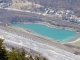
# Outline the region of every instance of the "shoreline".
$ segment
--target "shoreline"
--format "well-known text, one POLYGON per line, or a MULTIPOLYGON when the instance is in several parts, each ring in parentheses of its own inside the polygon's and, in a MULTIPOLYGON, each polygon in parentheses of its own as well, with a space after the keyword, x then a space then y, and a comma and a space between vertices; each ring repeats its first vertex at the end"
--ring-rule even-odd
MULTIPOLYGON (((20 27, 12 27, 13 28, 16 29, 17 28, 17 29, 20 29, 25 32, 38 37, 41 37, 45 39, 47 39, 51 41, 54 41, 54 42, 59 42, 56 40, 49 37, 37 33, 34 33, 30 31, 28 29, 25 29, 20 27)), ((11 27, 11 26, 10 26, 11 27)))
POLYGON ((48 27, 53 28, 66 30, 75 31, 77 33, 80 33, 80 32, 77 32, 75 29, 67 27, 60 27, 53 25, 50 24, 45 22, 40 22, 42 23, 15 23, 18 24, 39 24, 46 25, 48 27))
MULTIPOLYGON (((44 38, 49 39, 56 42, 65 43, 71 43, 75 42, 78 38, 80 38, 80 37, 75 37, 76 36, 72 37, 73 38, 69 40, 71 41, 61 42, 59 41, 49 37, 36 33, 34 33, 26 29, 22 28, 21 29, 28 31, 28 33, 32 34, 33 35, 39 36, 44 38)), ((51 28, 52 28, 63 29, 60 27, 58 28, 58 27, 50 25, 51 24, 43 23, 22 23, 25 24, 40 24, 45 25, 51 28)), ((75 30, 68 29, 64 29, 67 30, 73 31, 75 30)), ((76 30, 75 32, 77 33, 76 30)), ((18 28, 18 27, 17 26, 17 28, 18 28)), ((20 27, 19 26, 19 28, 20 28, 20 27)))
POLYGON ((78 38, 74 41, 68 42, 69 43, 74 43, 80 41, 80 38, 78 38))
MULTIPOLYGON (((53 25, 49 24, 45 22, 44 21, 45 24, 44 25, 48 26, 52 28, 54 27, 57 28, 68 30, 75 31, 78 33, 80 33, 80 31, 76 31, 78 30, 76 29, 72 27, 73 28, 69 27, 65 27, 53 25), (47 24, 48 24, 49 25, 47 25, 47 24)), ((0 9, 11 10, 12 11, 16 11, 28 13, 32 13, 33 12, 21 10, 17 9, 5 8, 1 8, 0 6, 0 9)), ((44 16, 43 14, 40 15, 44 16)), ((27 21, 26 23, 24 22, 22 22, 25 23, 26 25, 27 21)), ((43 24, 43 23, 42 21, 41 24, 43 24)), ((38 13, 33 13, 36 14, 38 13)), ((37 14, 39 15, 41 14, 37 14)))
POLYGON ((40 22, 36 23, 28 22, 30 23, 15 23, 18 24, 39 24, 46 25, 48 27, 53 28, 66 30, 75 31, 76 33, 80 33, 80 32, 78 32, 73 28, 65 27, 61 27, 60 25, 60 27, 55 25, 51 25, 51 24, 44 22, 42 22, 38 23, 40 22))

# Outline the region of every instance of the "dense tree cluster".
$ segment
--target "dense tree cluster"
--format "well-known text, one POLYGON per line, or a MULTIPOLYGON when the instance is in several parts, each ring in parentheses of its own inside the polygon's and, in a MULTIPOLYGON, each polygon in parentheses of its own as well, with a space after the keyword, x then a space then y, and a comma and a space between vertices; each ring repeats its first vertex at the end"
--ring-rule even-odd
POLYGON ((13 47, 10 51, 6 50, 5 46, 3 44, 3 39, 0 39, 0 60, 48 60, 45 58, 41 58, 37 56, 33 58, 32 56, 27 54, 27 52, 23 49, 19 50, 14 48, 13 47))

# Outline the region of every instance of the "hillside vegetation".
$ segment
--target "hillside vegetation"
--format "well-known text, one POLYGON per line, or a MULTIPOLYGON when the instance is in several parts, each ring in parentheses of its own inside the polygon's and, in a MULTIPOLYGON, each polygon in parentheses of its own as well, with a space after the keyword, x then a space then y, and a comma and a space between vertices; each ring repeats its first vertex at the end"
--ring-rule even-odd
POLYGON ((0 38, 0 60, 48 60, 45 58, 41 58, 37 56, 33 58, 32 56, 27 54, 27 52, 23 49, 19 50, 14 48, 13 47, 10 51, 6 50, 5 46, 3 44, 3 39, 0 38))
MULTIPOLYGON (((49 8, 50 7, 54 9, 62 9, 65 10, 63 9, 68 10, 73 10, 77 16, 80 16, 80 0, 34 0, 36 2, 34 3, 37 3, 44 6, 49 8)), ((33 0, 29 0, 29 1, 33 1, 33 0)))
POLYGON ((80 17, 80 0, 1 0, 5 3, 9 3, 13 4, 8 7, 13 8, 24 9, 22 10, 26 9, 24 10, 28 9, 32 9, 30 10, 36 9, 34 10, 41 8, 41 7, 48 8, 56 9, 61 10, 70 10, 74 11, 76 15, 80 17))

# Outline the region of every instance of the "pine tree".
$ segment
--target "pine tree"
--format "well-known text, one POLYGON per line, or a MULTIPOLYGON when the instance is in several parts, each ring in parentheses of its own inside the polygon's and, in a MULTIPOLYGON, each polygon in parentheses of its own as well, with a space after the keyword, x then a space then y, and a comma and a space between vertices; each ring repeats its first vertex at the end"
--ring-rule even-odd
POLYGON ((41 58, 37 56, 34 58, 30 55, 27 57, 26 58, 27 53, 26 52, 23 48, 20 50, 13 48, 12 47, 11 51, 7 51, 4 46, 3 43, 4 39, 0 39, 0 60, 48 60, 45 58, 41 58))
POLYGON ((7 52, 3 44, 4 39, 0 39, 0 60, 7 60, 7 52))

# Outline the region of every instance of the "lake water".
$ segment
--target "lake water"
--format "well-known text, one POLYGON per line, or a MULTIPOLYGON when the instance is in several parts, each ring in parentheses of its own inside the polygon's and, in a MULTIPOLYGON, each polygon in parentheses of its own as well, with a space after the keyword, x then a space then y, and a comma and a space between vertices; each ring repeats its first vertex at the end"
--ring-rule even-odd
POLYGON ((76 38, 79 34, 74 31, 66 30, 55 28, 51 28, 45 25, 39 24, 13 24, 14 27, 18 27, 26 29, 34 33, 47 37, 54 39, 61 42, 65 42, 70 41, 76 38))

